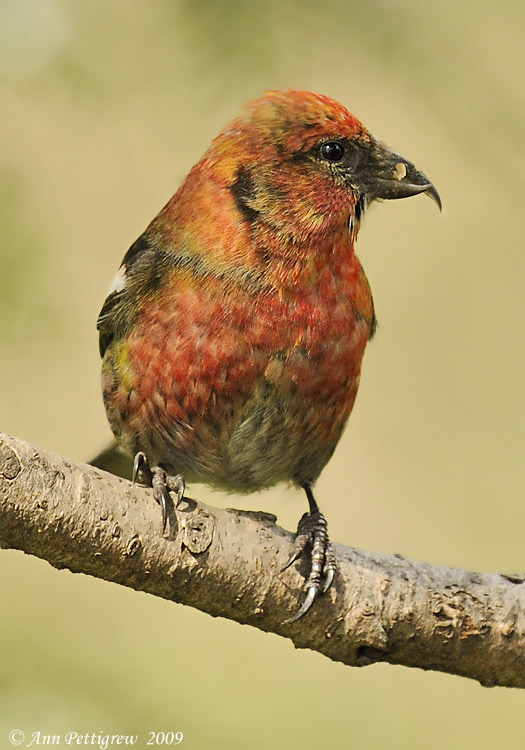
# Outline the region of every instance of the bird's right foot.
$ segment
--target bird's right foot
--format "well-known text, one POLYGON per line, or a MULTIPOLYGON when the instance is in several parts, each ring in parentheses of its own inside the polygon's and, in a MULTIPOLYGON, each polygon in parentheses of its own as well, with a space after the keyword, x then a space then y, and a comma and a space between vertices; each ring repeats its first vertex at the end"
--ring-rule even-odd
POLYGON ((302 517, 299 523, 291 555, 282 570, 286 569, 302 555, 305 550, 310 549, 310 572, 305 584, 306 598, 298 612, 291 618, 287 620, 287 623, 295 622, 306 614, 317 597, 329 589, 334 579, 336 568, 336 562, 334 553, 328 537, 327 523, 316 502, 310 484, 306 484, 302 487, 306 492, 309 503, 310 511, 302 517))
POLYGON ((133 482, 139 481, 140 483, 153 488, 153 495, 156 502, 160 505, 162 510, 163 532, 164 533, 167 525, 168 513, 168 506, 172 502, 170 492, 174 493, 176 498, 174 507, 177 508, 184 495, 185 487, 184 479, 182 475, 169 475, 162 466, 156 466, 152 469, 145 453, 140 451, 134 456, 133 471, 133 482))

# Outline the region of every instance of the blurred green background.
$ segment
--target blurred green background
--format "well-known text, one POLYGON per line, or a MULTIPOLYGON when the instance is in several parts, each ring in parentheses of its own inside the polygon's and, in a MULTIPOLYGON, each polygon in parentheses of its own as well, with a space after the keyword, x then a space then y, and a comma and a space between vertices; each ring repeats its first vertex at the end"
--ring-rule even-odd
MULTIPOLYGON (((374 206, 368 213, 357 246, 373 289, 380 327, 366 355, 360 393, 348 430, 319 483, 318 496, 335 540, 358 547, 474 570, 511 572, 524 570, 524 437, 523 248, 525 177, 524 5, 508 0, 426 3, 415 0, 313 1, 121 0, 0 0, 0 224, 2 234, 0 284, 0 429, 81 461, 92 457, 110 438, 99 391, 96 317, 123 254, 167 200, 217 132, 250 99, 270 88, 299 87, 331 95, 347 105, 368 127, 431 177, 445 202, 443 216, 426 197, 374 206)), ((290 642, 98 580, 51 569, 46 563, 14 551, 0 551, 0 747, 8 747, 8 731, 139 733, 144 748, 149 731, 183 731, 185 748, 388 748, 524 747, 523 695, 516 691, 483 688, 465 679, 383 665, 351 670, 313 653, 295 651, 290 642)), ((293 530, 306 505, 302 493, 280 487, 263 495, 234 499, 235 505, 277 513, 281 525, 293 530)), ((232 505, 232 500, 198 487, 196 496, 213 504, 232 505)))

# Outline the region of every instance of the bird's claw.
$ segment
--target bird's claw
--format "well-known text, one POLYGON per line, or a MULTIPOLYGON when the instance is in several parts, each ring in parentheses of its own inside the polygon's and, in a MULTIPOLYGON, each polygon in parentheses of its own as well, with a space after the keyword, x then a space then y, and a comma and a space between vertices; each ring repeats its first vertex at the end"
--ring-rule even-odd
POLYGON ((153 488, 153 496, 157 503, 161 506, 163 527, 162 528, 164 534, 167 525, 168 515, 168 508, 171 501, 170 491, 176 495, 175 510, 184 496, 185 486, 184 478, 180 475, 169 475, 161 466, 157 466, 151 469, 149 462, 145 453, 140 451, 134 456, 133 471, 133 483, 137 482, 137 477, 143 483, 153 488))
POLYGON ((301 607, 297 613, 292 617, 286 620, 284 624, 289 624, 295 622, 304 616, 308 611, 312 605, 318 594, 318 590, 314 586, 310 586, 307 590, 307 594, 305 599, 301 607))
POLYGON ((134 485, 138 481, 142 484, 149 486, 152 486, 152 474, 146 454, 142 451, 140 451, 135 454, 133 464, 132 481, 134 485))
POLYGON ((154 472, 152 485, 153 487, 153 495, 156 502, 161 506, 162 514, 162 531, 164 535, 166 529, 168 516, 168 506, 170 501, 170 497, 168 488, 162 474, 154 472))
POLYGON ((174 505, 176 510, 183 497, 185 489, 185 483, 182 475, 168 475, 162 467, 158 466, 152 470, 152 483, 154 498, 161 507, 162 511, 163 529, 164 534, 167 525, 168 515, 168 507, 171 501, 170 492, 174 492, 176 499, 174 505))
POLYGON ((301 518, 291 554, 282 571, 286 570, 300 557, 307 547, 311 547, 311 568, 304 588, 306 592, 306 598, 298 612, 285 622, 291 623, 300 619, 308 612, 316 598, 327 591, 330 587, 334 579, 336 568, 335 556, 328 536, 326 518, 316 507, 310 514, 306 514, 301 518))

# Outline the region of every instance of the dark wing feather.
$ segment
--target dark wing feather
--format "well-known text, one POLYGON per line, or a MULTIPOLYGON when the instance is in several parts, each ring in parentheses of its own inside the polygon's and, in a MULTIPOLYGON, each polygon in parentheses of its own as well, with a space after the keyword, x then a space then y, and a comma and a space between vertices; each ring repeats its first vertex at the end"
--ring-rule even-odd
POLYGON ((115 336, 118 330, 116 323, 119 316, 119 309, 123 300, 123 292, 113 292, 108 295, 99 314, 97 321, 97 329, 99 332, 99 346, 100 356, 103 357, 107 348, 115 336))
POLYGON ((103 305, 97 320, 97 329, 99 333, 99 349, 102 358, 110 343, 115 339, 123 336, 132 324, 137 311, 137 301, 148 285, 148 279, 157 265, 157 252, 144 233, 134 242, 125 255, 120 268, 126 276, 122 289, 110 292, 103 305))

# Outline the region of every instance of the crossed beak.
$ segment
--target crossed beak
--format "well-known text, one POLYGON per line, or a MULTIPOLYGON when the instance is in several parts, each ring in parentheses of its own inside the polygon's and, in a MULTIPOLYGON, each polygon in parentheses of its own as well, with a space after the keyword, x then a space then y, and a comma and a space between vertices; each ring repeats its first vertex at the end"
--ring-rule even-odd
POLYGON ((372 140, 372 143, 362 148, 359 164, 358 174, 351 177, 361 192, 369 202, 378 199, 398 199, 412 196, 421 193, 428 195, 437 205, 441 212, 442 206, 439 194, 429 179, 422 172, 418 171, 412 163, 390 149, 380 141, 372 140))

